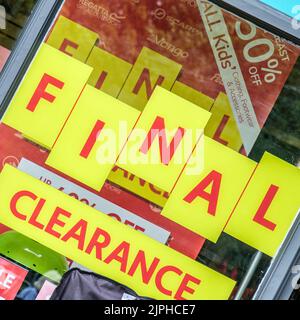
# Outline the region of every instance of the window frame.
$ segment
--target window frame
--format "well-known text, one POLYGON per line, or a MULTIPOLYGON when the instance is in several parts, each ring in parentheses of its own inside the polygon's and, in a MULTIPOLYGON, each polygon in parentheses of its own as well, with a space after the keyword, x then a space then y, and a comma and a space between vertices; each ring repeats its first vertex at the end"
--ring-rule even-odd
MULTIPOLYGON (((0 75, 0 117, 1 119, 24 76, 40 45, 45 38, 60 11, 60 9, 64 3, 64 0, 39 0, 35 6, 33 11, 26 24, 13 50, 0 75)), ((300 235, 300 215, 298 215, 285 240, 267 271, 260 285, 252 300, 262 300, 289 299, 293 291, 291 283, 294 276, 291 272, 292 266, 300 262, 300 245, 299 241, 300 235)), ((256 24, 261 25, 250 14, 243 14, 242 10, 237 10, 232 6, 225 5, 224 1, 214 0, 210 1, 256 24)), ((284 31, 277 27, 272 27, 271 29, 265 28, 273 33, 292 41, 291 35, 289 35, 284 31)), ((242 0, 237 1, 231 0, 230 2, 234 3, 239 2, 245 5, 246 1, 242 0)), ((300 44, 300 39, 298 43, 294 41, 295 44, 300 44)), ((264 27, 268 26, 265 23, 264 27)))

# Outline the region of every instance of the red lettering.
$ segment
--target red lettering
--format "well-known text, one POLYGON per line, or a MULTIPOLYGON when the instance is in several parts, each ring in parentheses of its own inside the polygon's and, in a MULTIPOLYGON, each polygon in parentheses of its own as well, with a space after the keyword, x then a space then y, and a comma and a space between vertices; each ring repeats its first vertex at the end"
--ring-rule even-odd
POLYGON ((135 230, 142 232, 145 232, 145 229, 144 228, 137 225, 135 226, 135 230))
POLYGON ((145 83, 147 99, 150 99, 151 96, 156 87, 162 85, 163 81, 164 81, 164 77, 160 75, 157 80, 154 86, 152 87, 150 75, 150 72, 148 68, 144 68, 133 90, 133 93, 137 95, 141 89, 141 88, 145 83))
POLYGON ((78 49, 79 45, 67 39, 64 39, 59 49, 61 51, 70 56, 74 56, 72 54, 66 51, 67 47, 71 47, 75 49, 78 49))
POLYGON ((19 219, 25 221, 26 221, 27 217, 19 212, 16 207, 17 206, 17 202, 21 199, 19 198, 27 197, 35 201, 38 197, 36 195, 29 191, 24 190, 16 193, 12 198, 10 204, 10 209, 13 215, 19 219))
POLYGON ((57 207, 54 212, 45 229, 45 233, 46 232, 57 238, 61 238, 61 234, 53 229, 55 225, 62 227, 64 227, 66 223, 58 219, 60 218, 58 217, 63 216, 69 218, 71 217, 71 213, 59 207, 57 207))
POLYGON ((39 216, 44 205, 46 201, 45 199, 40 199, 35 209, 28 222, 30 224, 42 230, 43 230, 44 226, 44 225, 37 221, 38 216, 39 216))
POLYGON ((273 200, 279 189, 279 187, 274 185, 271 185, 260 206, 253 219, 253 221, 254 221, 260 224, 268 229, 272 231, 274 231, 277 225, 270 221, 265 218, 265 216, 273 200))
POLYGON ((144 251, 140 250, 136 256, 132 264, 128 273, 129 276, 133 276, 138 268, 139 267, 140 267, 142 276, 142 279, 143 283, 148 284, 150 281, 160 261, 158 258, 154 258, 149 268, 147 268, 146 258, 145 255, 144 251))
POLYGON ((171 272, 175 273, 180 276, 183 272, 181 270, 174 266, 164 266, 166 267, 162 267, 158 272, 155 279, 156 285, 159 291, 168 296, 172 296, 172 291, 169 290, 165 288, 162 284, 162 280, 166 273, 171 272))
POLYGON ((134 227, 136 225, 134 223, 128 220, 125 220, 124 224, 131 227, 134 227))
POLYGON ((100 75, 95 86, 97 89, 101 89, 105 80, 106 80, 108 73, 104 71, 100 74, 100 75))
POLYGON ((129 172, 125 170, 120 168, 117 166, 116 166, 111 170, 114 172, 115 172, 119 170, 123 171, 123 176, 124 178, 128 178, 129 173, 127 173, 129 172))
POLYGON ((117 214, 111 213, 107 215, 115 219, 120 222, 121 222, 121 219, 117 214))
POLYGON ((167 146, 165 127, 164 119, 160 117, 157 117, 152 126, 141 148, 140 147, 140 152, 147 154, 147 153, 151 147, 153 142, 158 134, 159 140, 159 145, 161 158, 161 162, 167 166, 171 160, 183 137, 185 133, 185 129, 179 127, 169 146, 167 146))
POLYGON ((106 247, 110 244, 111 238, 109 234, 105 231, 101 229, 97 228, 96 229, 89 243, 85 252, 88 254, 91 254, 95 247, 96 251, 96 258, 100 260, 102 260, 102 249, 106 247), (100 237, 103 237, 103 241, 101 243, 99 240, 100 237))
POLYGON ((98 119, 89 137, 86 142, 86 143, 81 152, 80 155, 81 156, 87 159, 99 136, 105 124, 105 123, 99 120, 98 119))
POLYGON ((82 219, 77 223, 75 224, 73 228, 64 235, 61 240, 66 242, 71 238, 72 238, 78 241, 78 249, 80 250, 84 250, 84 245, 86 236, 87 228, 87 221, 86 221, 82 219), (77 233, 79 230, 79 234, 77 233))
POLYGON ((61 89, 64 87, 64 83, 61 81, 47 74, 44 74, 42 78, 27 107, 28 111, 34 112, 38 104, 41 99, 47 100, 48 102, 52 103, 55 101, 56 97, 51 94, 49 94, 46 90, 49 84, 61 89))
POLYGON ((208 175, 183 199, 187 202, 190 203, 194 201, 196 197, 200 197, 204 199, 209 202, 208 211, 208 213, 214 216, 215 216, 217 208, 218 199, 221 185, 222 176, 219 172, 215 171, 213 171, 208 175), (205 189, 212 184, 211 191, 210 193, 206 192, 205 189))
POLYGON ((156 194, 161 195, 162 192, 156 189, 154 185, 153 184, 149 184, 150 190, 156 194))
POLYGON ((112 251, 112 253, 103 261, 107 264, 111 263, 114 260, 120 262, 121 265, 120 270, 125 273, 126 271, 128 261, 130 245, 128 242, 123 241, 117 248, 112 251))
POLYGON ((184 292, 189 292, 187 293, 193 294, 195 291, 196 290, 189 287, 188 286, 189 282, 192 282, 198 285, 202 282, 198 279, 189 274, 186 274, 183 279, 174 297, 177 300, 187 300, 182 296, 184 292))
POLYGON ((224 115, 221 122, 218 127, 213 137, 213 139, 221 143, 222 144, 227 146, 229 142, 221 138, 221 136, 223 131, 230 119, 230 117, 226 115, 224 115))

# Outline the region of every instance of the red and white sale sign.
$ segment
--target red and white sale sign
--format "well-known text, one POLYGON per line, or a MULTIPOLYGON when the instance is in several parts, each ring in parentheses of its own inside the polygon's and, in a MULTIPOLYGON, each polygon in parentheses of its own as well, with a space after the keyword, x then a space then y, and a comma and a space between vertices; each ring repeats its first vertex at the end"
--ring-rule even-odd
POLYGON ((28 271, 12 263, 5 259, 1 258, 0 259, 0 300, 13 300, 16 296, 28 272, 28 271))

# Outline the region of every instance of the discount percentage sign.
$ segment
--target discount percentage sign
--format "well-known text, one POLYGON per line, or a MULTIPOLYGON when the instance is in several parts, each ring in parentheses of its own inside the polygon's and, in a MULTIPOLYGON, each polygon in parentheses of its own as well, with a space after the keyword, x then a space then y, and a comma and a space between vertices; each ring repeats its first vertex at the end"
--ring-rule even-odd
POLYGON ((279 65, 278 59, 270 59, 267 64, 268 65, 267 69, 266 67, 261 68, 262 71, 266 72, 264 79, 266 83, 272 83, 276 80, 277 76, 278 75, 282 74, 282 71, 278 70, 277 68, 279 65))

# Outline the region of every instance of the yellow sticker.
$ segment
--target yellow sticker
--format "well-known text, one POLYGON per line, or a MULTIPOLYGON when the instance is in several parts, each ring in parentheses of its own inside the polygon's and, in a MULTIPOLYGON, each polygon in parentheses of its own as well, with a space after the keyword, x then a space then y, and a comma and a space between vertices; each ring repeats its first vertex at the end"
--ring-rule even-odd
POLYGON ((148 48, 144 47, 141 52, 119 96, 120 100, 140 110, 143 110, 156 87, 158 85, 168 90, 170 90, 178 76, 182 66, 179 64, 171 60, 148 48))
POLYGON ((89 80, 89 84, 93 86, 114 97, 118 96, 132 68, 131 64, 101 49, 97 47, 94 47, 87 61, 87 64, 94 68, 93 72, 89 80))
POLYGON ((214 102, 214 100, 206 95, 182 83, 183 82, 176 81, 173 86, 171 90, 174 93, 191 102, 208 111, 210 111, 211 108, 214 102))
POLYGON ((225 229, 225 232, 243 242, 272 257, 275 255, 279 247, 283 241, 299 210, 300 206, 299 187, 300 189, 300 169, 268 153, 265 153, 254 174, 248 186, 240 200, 234 212, 225 229))
POLYGON ((146 181, 132 174, 125 170, 115 166, 109 175, 108 180, 118 185, 151 202, 161 207, 163 207, 167 201, 169 194, 161 189, 146 181))
POLYGON ((92 208, 7 164, 0 175, 0 222, 9 227, 75 261, 96 273, 114 280, 136 291, 139 295, 161 300, 191 300, 228 299, 235 285, 234 281, 162 244, 92 208))
POLYGON ((3 123, 17 130, 23 134, 28 138, 48 149, 51 149, 64 124, 72 110, 92 71, 90 67, 68 56, 44 43, 32 63, 27 73, 9 106, 3 118, 3 123))
POLYGON ((229 100, 226 94, 220 93, 217 98, 211 110, 212 116, 205 129, 205 135, 221 143, 234 150, 239 152, 242 146, 242 140, 233 114, 229 100))
POLYGON ((98 34, 65 17, 61 15, 58 19, 46 42, 46 43, 55 48, 74 58, 83 62, 86 62, 87 59, 98 39, 98 34))
POLYGON ((199 159, 199 164, 202 156, 204 158, 202 162, 203 166, 201 173, 197 174, 190 173, 190 166, 187 165, 173 191, 162 212, 163 215, 190 230, 213 242, 217 242, 235 205, 256 167, 255 162, 238 153, 207 137, 204 137, 199 145, 199 149, 195 158, 199 159))
POLYGON ((142 114, 117 162, 118 166, 139 177, 167 192, 171 191, 182 170, 190 156, 195 146, 199 140, 209 119, 211 114, 205 110, 174 94, 158 86, 155 91, 142 114))
POLYGON ((140 112, 116 99, 88 85, 87 85, 77 103, 75 108, 47 159, 46 164, 64 173, 98 191, 100 190, 114 165, 118 156, 139 116, 140 112))

